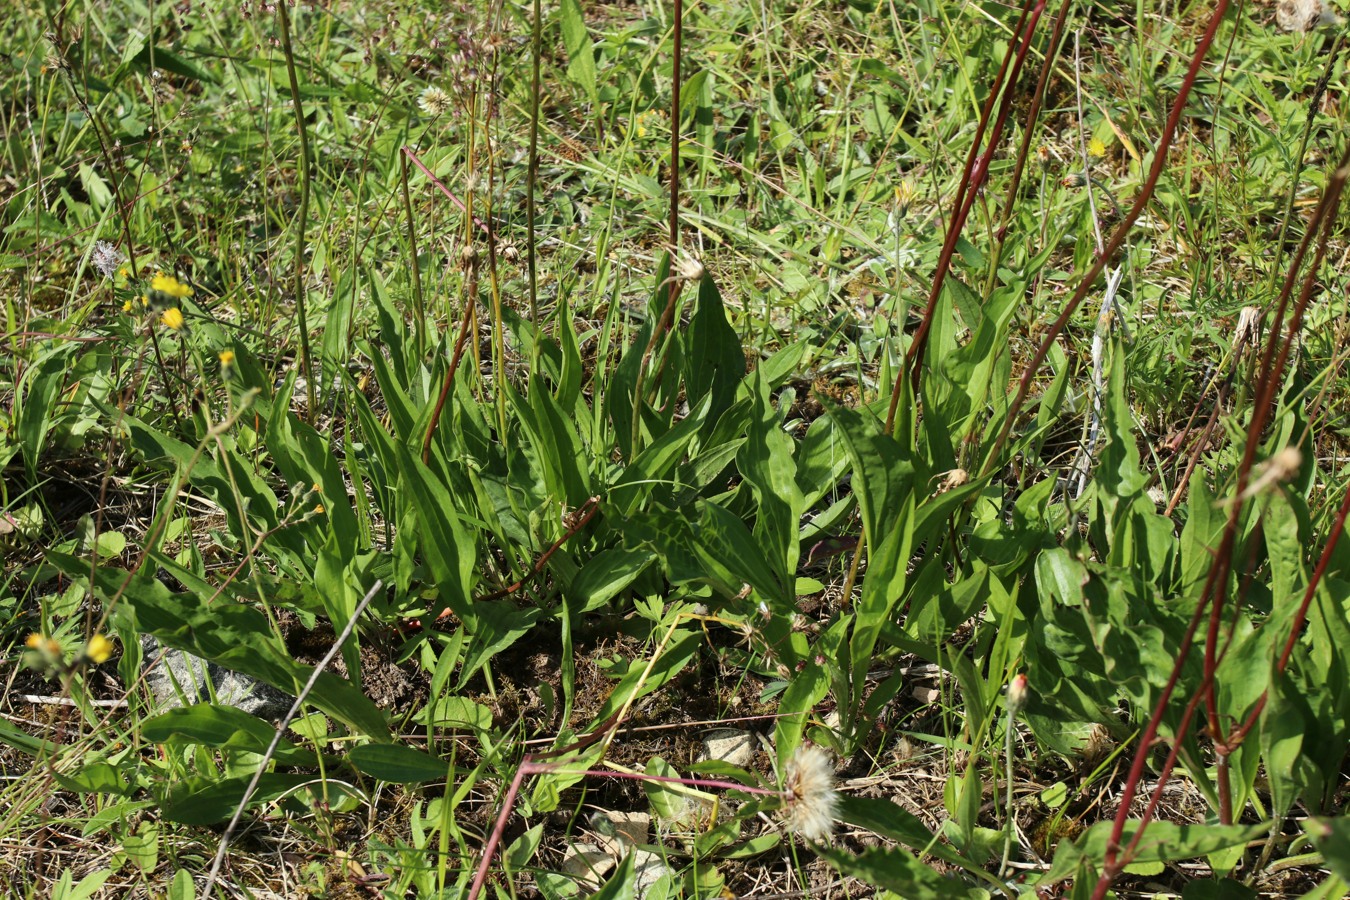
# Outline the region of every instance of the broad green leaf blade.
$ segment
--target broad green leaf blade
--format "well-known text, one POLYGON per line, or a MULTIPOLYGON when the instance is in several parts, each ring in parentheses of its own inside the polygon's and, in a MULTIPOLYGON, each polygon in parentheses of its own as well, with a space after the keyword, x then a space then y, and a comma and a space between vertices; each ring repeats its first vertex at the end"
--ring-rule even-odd
POLYGON ((471 630, 476 624, 477 616, 470 592, 478 556, 477 532, 465 527, 447 488, 430 469, 404 447, 397 448, 401 471, 415 509, 418 542, 440 591, 440 602, 449 609, 471 630))
POLYGON ((814 850, 834 865, 841 873, 859 878, 869 884, 892 891, 904 898, 924 898, 928 900, 972 900, 988 895, 951 878, 942 876, 902 848, 869 849, 858 855, 829 847, 815 846, 814 850))
MULTIPOLYGON (((228 820, 233 815, 252 776, 230 778, 193 776, 169 785, 161 808, 163 816, 171 821, 187 825, 211 825, 228 820)), ((314 779, 313 775, 269 773, 262 775, 248 805, 252 807, 275 800, 314 779)))
POLYGON ((386 782, 397 783, 414 783, 445 780, 453 774, 453 766, 449 763, 420 750, 398 744, 367 744, 354 748, 348 756, 352 764, 366 774, 386 782))
POLYGON ((567 71, 570 78, 585 91, 587 98, 594 106, 599 105, 593 42, 586 27, 581 8, 577 0, 561 0, 561 28, 568 61, 567 71))
MULTIPOLYGON (((209 703, 200 703, 167 711, 144 722, 140 732, 146 740, 156 744, 178 743, 261 754, 265 753, 275 735, 275 729, 266 722, 237 708, 209 703)), ((283 737, 273 754, 277 762, 288 765, 316 765, 315 753, 301 749, 283 737)))
POLYGON ((1350 817, 1343 816, 1334 818, 1313 818, 1308 820, 1306 828, 1316 847, 1321 852, 1328 867, 1342 880, 1350 884, 1350 817))

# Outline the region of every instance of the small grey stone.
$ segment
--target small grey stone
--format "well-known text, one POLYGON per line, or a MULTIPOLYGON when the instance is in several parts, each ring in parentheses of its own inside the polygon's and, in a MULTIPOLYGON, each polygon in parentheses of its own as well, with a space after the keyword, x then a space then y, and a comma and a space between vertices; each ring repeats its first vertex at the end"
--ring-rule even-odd
POLYGON ((635 877, 635 893, 638 898, 644 898, 657 882, 666 876, 673 875, 673 870, 667 866, 660 855, 646 850, 637 850, 634 859, 635 877))
POLYGON ((754 737, 751 732, 739 729, 723 728, 709 733, 703 740, 704 759, 719 760, 738 767, 745 767, 752 761, 755 747, 754 737))
POLYGON ((599 887, 605 875, 615 867, 615 860, 607 852, 592 844, 586 843, 575 843, 568 846, 563 864, 563 872, 583 883, 585 887, 592 889, 599 887))
POLYGON ((181 706, 210 701, 236 708, 263 719, 277 719, 286 714, 294 699, 268 684, 179 650, 163 647, 152 635, 142 635, 142 671, 158 712, 181 706))

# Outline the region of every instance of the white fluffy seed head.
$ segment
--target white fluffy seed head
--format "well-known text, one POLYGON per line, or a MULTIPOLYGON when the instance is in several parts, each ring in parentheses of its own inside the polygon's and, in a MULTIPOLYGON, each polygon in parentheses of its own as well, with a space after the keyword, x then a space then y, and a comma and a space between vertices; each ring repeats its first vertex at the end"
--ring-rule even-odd
POLYGON ((835 788, 833 763, 828 753, 815 745, 803 744, 796 751, 785 768, 783 780, 785 823, 788 829, 806 840, 821 843, 827 841, 833 833, 835 816, 839 801, 835 788))
POLYGON ((418 104, 424 113, 433 116, 443 115, 451 111, 453 104, 451 96, 440 87, 432 85, 424 89, 418 98, 418 104))

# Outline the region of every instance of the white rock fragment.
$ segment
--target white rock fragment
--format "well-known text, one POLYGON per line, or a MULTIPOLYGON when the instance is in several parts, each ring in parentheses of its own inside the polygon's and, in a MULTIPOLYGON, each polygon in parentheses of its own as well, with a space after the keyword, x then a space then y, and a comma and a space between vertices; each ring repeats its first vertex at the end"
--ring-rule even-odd
POLYGON ((615 868, 616 860, 607 852, 594 844, 584 843, 573 843, 568 847, 563 864, 563 872, 583 885, 592 888, 598 888, 602 883, 605 875, 615 868))
POLYGON ((673 875, 673 871, 667 866, 661 856, 653 852, 640 850, 636 852, 634 861, 635 875, 635 896, 641 900, 653 886, 665 876, 673 875))
POLYGON ((632 847, 647 843, 649 837, 651 822, 650 814, 643 812, 627 812, 605 811, 601 814, 612 824, 614 831, 613 836, 599 835, 598 840, 604 849, 617 859, 621 859, 632 847))
POLYGON ((746 767, 753 759, 755 742, 752 732, 739 729, 726 728, 715 730, 704 737, 702 759, 707 760, 717 760, 739 767, 746 767))
POLYGON ((1319 27, 1332 27, 1338 25, 1341 19, 1332 6, 1325 0, 1281 0, 1276 9, 1276 22, 1281 30, 1292 32, 1304 32, 1311 31, 1319 27))

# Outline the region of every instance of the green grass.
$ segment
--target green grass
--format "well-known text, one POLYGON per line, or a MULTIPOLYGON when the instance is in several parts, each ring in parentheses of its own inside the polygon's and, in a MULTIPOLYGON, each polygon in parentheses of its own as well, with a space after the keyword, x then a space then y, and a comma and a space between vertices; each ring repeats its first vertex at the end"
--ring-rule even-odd
POLYGON ((347 4, 286 9, 259 5, 90 3, 23 8, 0 24, 7 55, 0 64, 3 534, 0 888, 21 897, 202 895, 218 848, 228 850, 212 896, 455 896, 482 895, 572 897, 596 887, 563 858, 573 841, 609 846, 599 811, 652 813, 657 823, 604 881, 616 897, 664 865, 646 896, 1027 896, 1069 885, 1070 896, 1341 896, 1350 882, 1345 751, 1350 735, 1350 612, 1345 561, 1345 234, 1335 206, 1346 127, 1341 33, 1281 34, 1264 6, 1230 8, 1193 84, 1185 73, 1212 11, 1204 5, 1076 3, 1050 60, 1053 3, 1040 19, 983 185, 959 222, 967 162, 1020 12, 994 3, 687 5, 682 16, 681 110, 671 119, 674 10, 664 5, 545 8, 534 92, 531 5, 347 4), (157 711, 141 674, 144 634, 304 698, 277 748, 274 724, 216 704, 157 711), (787 766, 808 741, 833 753, 840 790, 835 839, 820 845, 783 827, 804 820, 787 766), (737 764, 698 760, 702 734, 719 723, 755 732, 754 754, 737 764), (1055 323, 1127 216, 1134 226, 1062 327, 1055 323), (1174 101, 1190 91, 1159 179, 1147 175, 1174 101), (679 136, 679 248, 669 247, 672 137, 679 136), (365 601, 328 671, 301 689, 365 601), (605 767, 699 784, 605 778, 605 767), (529 177, 532 117, 537 116, 538 178, 529 177), (945 273, 938 263, 951 228, 960 232, 945 273), (1006 687, 1023 674, 1026 701, 1009 703, 1006 687), (1040 116, 1027 117, 1047 65, 1040 116))

